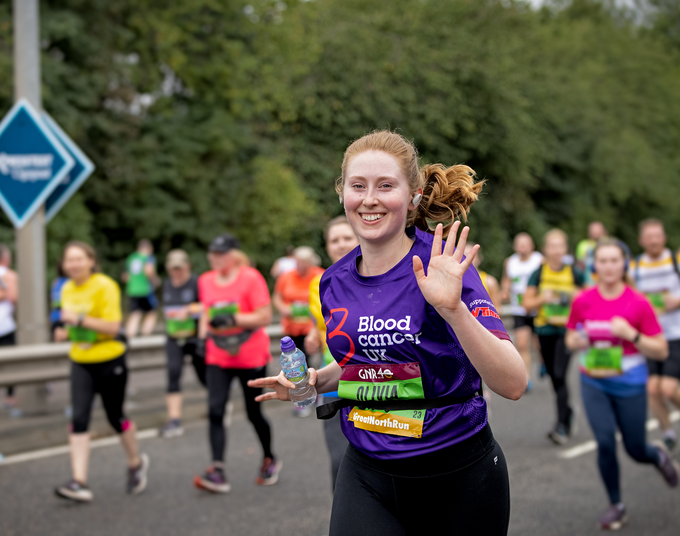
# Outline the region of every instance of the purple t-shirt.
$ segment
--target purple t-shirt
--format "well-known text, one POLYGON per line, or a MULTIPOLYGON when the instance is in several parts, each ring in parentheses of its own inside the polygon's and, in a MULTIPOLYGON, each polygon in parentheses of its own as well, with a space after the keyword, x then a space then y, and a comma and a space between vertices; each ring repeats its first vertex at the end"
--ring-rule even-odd
MULTIPOLYGON (((330 352, 344 370, 339 393, 343 396, 343 380, 347 387, 344 392, 354 394, 344 397, 368 400, 434 398, 444 396, 462 397, 472 395, 481 388, 481 378, 468 359, 451 327, 424 298, 418 286, 412 267, 412 257, 417 254, 422 260, 427 273, 433 236, 415 228, 409 228, 406 233, 415 240, 411 252, 387 273, 372 277, 361 276, 357 270, 357 260, 361 255, 360 247, 348 254, 324 273, 320 283, 320 295, 323 316, 327 324, 327 341, 330 352)), ((342 415, 342 429, 350 442, 367 455, 381 459, 406 458, 438 450, 458 443, 478 433, 487 425, 487 408, 483 397, 475 397, 462 404, 418 412, 399 420, 394 414, 407 412, 390 412, 379 424, 372 412, 356 414, 356 408, 344 408, 342 415)), ((494 306, 476 270, 471 266, 463 277, 462 301, 483 326, 500 339, 510 340, 494 306)))

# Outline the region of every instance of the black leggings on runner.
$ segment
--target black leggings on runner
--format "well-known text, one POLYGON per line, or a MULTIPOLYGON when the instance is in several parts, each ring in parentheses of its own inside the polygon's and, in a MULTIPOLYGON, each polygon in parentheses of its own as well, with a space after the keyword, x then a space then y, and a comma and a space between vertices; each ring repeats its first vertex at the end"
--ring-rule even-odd
POLYGON ((87 364, 72 362, 71 369, 72 433, 84 433, 88 431, 95 394, 99 393, 109 422, 118 434, 128 429, 128 421, 123 411, 123 407, 128 373, 124 354, 120 357, 101 363, 95 363, 87 364))
POLYGON ((230 369, 208 364, 206 368, 206 377, 209 399, 209 436, 213 461, 223 462, 226 445, 226 431, 223 423, 226 403, 229 399, 231 383, 234 377, 238 377, 243 390, 248 418, 254 427, 261 443, 265 457, 273 458, 271 447, 271 428, 261 411, 261 403, 255 401, 255 397, 262 393, 262 388, 252 388, 247 385, 248 380, 260 378, 266 376, 266 366, 254 369, 230 369))
POLYGON ((350 444, 342 461, 335 490, 330 528, 330 536, 408 536, 413 535, 502 536, 507 534, 510 514, 510 497, 507 467, 503 452, 487 426, 481 432, 457 445, 418 457, 395 460, 380 460, 369 458, 350 444))
POLYGON ((191 339, 181 344, 175 339, 168 337, 165 345, 167 360, 168 382, 167 393, 177 393, 181 392, 180 381, 182 375, 185 355, 190 355, 192 359, 192 363, 197 376, 202 385, 206 386, 205 371, 205 359, 196 355, 196 348, 195 339, 191 339))
POLYGON ((571 353, 566 347, 564 335, 539 335, 540 350, 546 367, 547 372, 550 377, 556 395, 557 409, 557 422, 563 424, 570 432, 570 423, 573 410, 569 405, 569 396, 567 384, 567 374, 571 353))

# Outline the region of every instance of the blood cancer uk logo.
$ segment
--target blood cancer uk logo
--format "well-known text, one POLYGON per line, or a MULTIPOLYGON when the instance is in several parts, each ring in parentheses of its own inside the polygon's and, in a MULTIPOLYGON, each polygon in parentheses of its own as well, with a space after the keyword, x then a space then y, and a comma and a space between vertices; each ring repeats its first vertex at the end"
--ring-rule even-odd
POLYGON ((349 343, 349 348, 346 348, 346 342, 338 340, 331 344, 334 353, 339 349, 344 352, 344 357, 340 362, 340 366, 346 364, 352 356, 358 353, 365 356, 373 361, 383 361, 390 362, 394 360, 388 355, 391 347, 407 344, 420 345, 422 333, 412 328, 412 319, 410 315, 400 319, 389 318, 385 319, 374 316, 360 316, 357 331, 356 341, 360 349, 359 353, 355 346, 355 341, 343 329, 349 315, 347 309, 340 308, 331 310, 331 316, 327 322, 329 342, 338 337, 345 338, 349 343))

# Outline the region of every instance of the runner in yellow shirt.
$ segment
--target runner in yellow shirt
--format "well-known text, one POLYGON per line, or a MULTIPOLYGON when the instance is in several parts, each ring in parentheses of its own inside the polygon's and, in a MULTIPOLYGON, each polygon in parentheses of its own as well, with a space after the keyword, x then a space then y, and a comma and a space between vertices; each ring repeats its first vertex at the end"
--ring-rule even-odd
MULTIPOLYGON (((326 325, 321 310, 321 305, 319 293, 320 274, 312 280, 310 287, 310 312, 314 320, 313 327, 305 339, 305 349, 308 354, 323 350, 323 366, 333 363, 334 359, 327 347, 326 338, 326 325)), ((358 240, 353 230, 345 216, 338 216, 330 221, 325 228, 326 251, 333 264, 338 261, 358 246, 358 240)), ((339 467, 346 450, 348 442, 341 429, 340 414, 338 413, 332 418, 324 421, 324 432, 327 446, 331 460, 332 485, 334 490, 339 467)), ((339 398, 337 391, 323 394, 324 402, 331 402, 339 398)))
POLYGON ((88 430, 95 394, 99 393, 109 422, 119 435, 127 457, 128 470, 127 491, 132 494, 139 494, 146 488, 149 460, 147 454, 139 454, 136 436, 136 426, 124 415, 123 408, 127 380, 126 345, 118 337, 121 327, 120 289, 115 281, 105 275, 98 273, 95 250, 85 243, 73 241, 66 245, 62 259, 62 266, 70 280, 63 286, 61 319, 65 327, 55 328, 55 341, 73 341, 69 355, 71 362, 71 388, 72 422, 69 440, 71 452, 72 479, 54 489, 57 496, 79 502, 90 502, 94 496, 87 485, 90 439, 88 430))

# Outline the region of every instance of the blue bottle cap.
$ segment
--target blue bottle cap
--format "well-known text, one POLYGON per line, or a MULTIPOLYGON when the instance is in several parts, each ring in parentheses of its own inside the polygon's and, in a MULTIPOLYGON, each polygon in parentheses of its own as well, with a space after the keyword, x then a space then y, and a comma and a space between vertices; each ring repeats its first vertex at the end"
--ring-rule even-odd
POLYGON ((286 336, 281 339, 280 347, 281 345, 281 351, 284 352, 289 352, 293 351, 296 347, 295 348, 295 344, 291 338, 287 336, 286 336))

